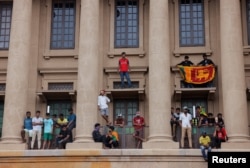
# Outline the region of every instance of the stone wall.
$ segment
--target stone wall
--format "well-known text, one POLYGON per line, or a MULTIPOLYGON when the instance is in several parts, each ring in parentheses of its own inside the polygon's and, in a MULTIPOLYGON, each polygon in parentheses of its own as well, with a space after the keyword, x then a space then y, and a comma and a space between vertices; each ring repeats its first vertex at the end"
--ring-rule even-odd
POLYGON ((146 168, 174 168, 181 167, 185 164, 185 168, 207 168, 207 162, 205 162, 201 156, 200 150, 196 149, 180 150, 151 150, 141 149, 143 150, 129 149, 124 150, 116 149, 110 150, 40 150, 6 151, 1 151, 0 156, 0 168, 35 168, 45 167, 62 168, 66 167, 75 168, 133 168, 141 167, 146 168))

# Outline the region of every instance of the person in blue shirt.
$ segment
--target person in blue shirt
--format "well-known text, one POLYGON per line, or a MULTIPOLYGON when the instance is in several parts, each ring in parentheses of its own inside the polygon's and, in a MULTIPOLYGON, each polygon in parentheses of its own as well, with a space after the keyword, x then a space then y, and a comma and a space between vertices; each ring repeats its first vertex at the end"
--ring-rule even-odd
MULTIPOLYGON (((76 127, 76 116, 73 112, 73 109, 71 108, 69 108, 68 111, 70 113, 67 119, 68 119, 68 123, 67 128, 72 134, 72 130, 76 127)), ((68 141, 73 142, 73 136, 70 137, 72 138, 68 141)))
POLYGON ((31 113, 32 112, 28 111, 26 113, 26 118, 24 119, 24 123, 23 128, 21 132, 21 136, 24 143, 27 142, 28 142, 30 136, 31 138, 32 136, 32 129, 33 131, 32 122, 31 113))
POLYGON ((67 119, 68 119, 68 123, 67 128, 68 130, 72 131, 74 127, 75 129, 76 125, 76 116, 73 112, 73 109, 71 108, 69 108, 68 111, 70 113, 67 119))
POLYGON ((44 150, 46 146, 46 144, 48 149, 50 148, 50 144, 52 139, 53 126, 54 122, 53 121, 50 117, 50 114, 48 113, 46 113, 46 118, 43 120, 44 124, 44 137, 43 148, 44 150))

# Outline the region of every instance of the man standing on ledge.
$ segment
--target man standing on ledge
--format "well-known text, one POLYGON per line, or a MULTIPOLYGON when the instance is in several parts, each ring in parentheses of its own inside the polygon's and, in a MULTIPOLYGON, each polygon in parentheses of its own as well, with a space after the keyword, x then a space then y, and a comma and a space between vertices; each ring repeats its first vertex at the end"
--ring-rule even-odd
MULTIPOLYGON (((193 62, 192 63, 189 59, 189 57, 187 54, 184 58, 184 61, 183 61, 176 65, 179 66, 193 66, 194 65, 193 62)), ((193 88, 194 87, 192 83, 189 83, 185 82, 185 80, 180 81, 182 82, 185 88, 193 88)))
POLYGON ((99 95, 98 98, 98 109, 99 109, 102 116, 106 122, 107 124, 112 124, 110 123, 109 123, 109 119, 108 118, 109 112, 107 103, 111 102, 110 101, 110 99, 106 96, 105 95, 105 90, 101 90, 99 95))
POLYGON ((188 107, 186 106, 183 107, 184 112, 180 114, 179 120, 179 124, 180 124, 182 129, 181 130, 181 148, 184 148, 184 139, 187 132, 188 137, 189 147, 190 148, 192 148, 192 133, 191 135, 192 128, 191 126, 192 118, 191 114, 188 113, 188 107))
POLYGON ((203 54, 203 60, 198 63, 197 65, 200 66, 204 66, 211 65, 215 66, 215 65, 211 59, 208 59, 206 54, 203 54))
POLYGON ((130 88, 132 87, 128 71, 129 71, 129 60, 125 57, 126 55, 126 53, 124 52, 121 53, 122 57, 122 58, 119 59, 119 70, 121 81, 121 87, 124 88, 125 88, 124 80, 124 76, 126 78, 128 85, 129 89, 130 88))
MULTIPOLYGON (((198 63, 197 65, 200 66, 206 66, 210 65, 215 66, 214 62, 210 59, 208 59, 206 54, 203 54, 203 60, 198 63)), ((207 87, 213 87, 213 80, 208 82, 206 84, 207 87)))

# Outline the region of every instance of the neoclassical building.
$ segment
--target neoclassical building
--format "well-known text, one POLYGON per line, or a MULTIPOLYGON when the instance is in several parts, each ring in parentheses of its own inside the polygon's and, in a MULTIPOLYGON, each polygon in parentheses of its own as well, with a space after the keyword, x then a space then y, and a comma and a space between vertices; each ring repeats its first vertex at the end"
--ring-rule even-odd
POLYGON ((207 167, 201 157, 200 151, 196 149, 179 149, 179 144, 172 140, 171 129, 169 124, 171 107, 179 107, 188 106, 192 114, 195 106, 200 105, 215 116, 219 113, 223 114, 226 124, 229 141, 223 144, 222 150, 230 150, 234 151, 245 150, 250 151, 249 127, 250 123, 250 17, 250 0, 0 0, 0 153, 0 161, 7 166, 17 167, 24 163, 28 167, 32 167, 33 158, 38 165, 42 163, 46 166, 63 158, 56 166, 74 164, 74 167, 97 167, 101 165, 105 167, 135 167, 142 164, 146 167, 151 167, 157 164, 158 167, 175 167, 186 162, 187 167, 207 167), (73 143, 68 144, 66 151, 29 151, 21 140, 20 131, 22 127, 26 111, 31 111, 33 117, 36 110, 40 110, 43 117, 46 112, 57 115, 61 113, 68 115, 68 107, 72 107, 77 116, 77 126, 74 132, 75 139, 73 143), (122 113, 126 121, 126 126, 122 133, 122 142, 121 149, 113 150, 103 150, 101 144, 93 142, 91 133, 96 122, 105 123, 101 117, 97 108, 97 97, 101 89, 105 89, 107 95, 111 100, 109 106, 110 118, 113 122, 118 114, 122 113), (181 83, 182 79, 176 64, 184 60, 184 56, 188 55, 191 61, 196 64, 201 61, 204 53, 216 64, 216 76, 213 82, 213 87, 206 87, 184 88, 181 83), (143 149, 134 149, 132 119, 138 109, 146 119, 145 137, 147 141, 143 143, 143 149), (120 77, 118 71, 118 60, 125 51, 130 62, 130 76, 133 88, 120 88, 120 77), (18 156, 25 160, 17 160, 18 156), (10 163, 11 159, 16 161, 10 163))

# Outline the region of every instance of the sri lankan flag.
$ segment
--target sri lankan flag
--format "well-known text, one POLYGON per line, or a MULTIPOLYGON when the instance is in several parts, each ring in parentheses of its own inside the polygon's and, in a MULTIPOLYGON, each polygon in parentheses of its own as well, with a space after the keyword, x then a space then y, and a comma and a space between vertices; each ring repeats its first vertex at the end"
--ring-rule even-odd
POLYGON ((206 83, 213 80, 215 75, 215 69, 213 65, 210 65, 206 66, 178 66, 180 70, 180 73, 185 82, 195 84, 201 84, 206 83))

